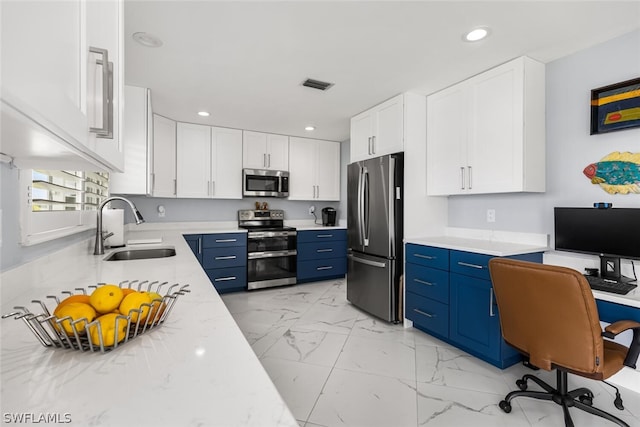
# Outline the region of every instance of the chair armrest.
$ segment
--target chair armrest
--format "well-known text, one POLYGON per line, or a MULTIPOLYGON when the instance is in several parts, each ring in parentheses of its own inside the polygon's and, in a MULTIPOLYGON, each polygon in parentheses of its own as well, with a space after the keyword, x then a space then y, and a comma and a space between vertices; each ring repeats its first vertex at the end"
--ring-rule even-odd
POLYGON ((628 320, 622 320, 613 323, 607 326, 601 336, 608 338, 612 338, 624 331, 629 330, 633 330, 633 337, 624 362, 624 365, 635 369, 637 360, 640 355, 640 322, 628 320))
POLYGON ((640 322, 633 321, 629 320, 620 320, 622 321, 617 321, 605 327, 604 331, 601 335, 607 338, 613 338, 622 332, 631 329, 635 329, 640 328, 640 322))

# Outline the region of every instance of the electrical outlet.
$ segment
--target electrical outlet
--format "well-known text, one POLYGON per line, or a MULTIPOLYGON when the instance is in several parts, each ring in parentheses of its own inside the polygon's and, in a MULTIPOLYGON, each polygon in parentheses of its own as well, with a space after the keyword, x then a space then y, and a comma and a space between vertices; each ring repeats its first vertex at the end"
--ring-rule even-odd
POLYGON ((315 206, 311 205, 309 208, 309 210, 308 210, 310 215, 313 215, 315 212, 315 206))
POLYGON ((164 206, 163 205, 159 205, 157 209, 158 213, 158 217, 165 217, 165 213, 166 211, 164 206))
POLYGON ((488 209, 486 213, 486 218, 487 222, 492 223, 494 223, 496 219, 496 213, 495 209, 488 209))

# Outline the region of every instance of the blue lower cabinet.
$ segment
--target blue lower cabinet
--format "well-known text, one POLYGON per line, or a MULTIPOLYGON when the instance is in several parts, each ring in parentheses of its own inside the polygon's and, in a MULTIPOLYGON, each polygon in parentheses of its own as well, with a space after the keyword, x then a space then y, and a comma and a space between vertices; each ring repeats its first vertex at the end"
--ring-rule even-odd
POLYGON ((220 293, 247 290, 247 233, 214 233, 212 234, 194 234, 184 235, 185 239, 215 288, 220 293))
POLYGON ((347 261, 346 256, 343 258, 319 259, 320 260, 302 261, 298 260, 297 267, 297 280, 302 282, 304 281, 325 280, 331 278, 342 277, 346 274, 347 268, 347 261))
POLYGON ((413 321, 414 326, 441 339, 446 340, 449 334, 449 305, 427 298, 423 296, 411 293, 406 296, 405 317, 413 321))
POLYGON ((297 236, 297 282, 302 283, 344 277, 347 270, 347 251, 346 230, 342 229, 331 229, 327 230, 298 231, 297 236))
MULTIPOLYGON (((430 247, 412 244, 406 244, 405 298, 405 317, 413 322, 416 327, 460 348, 473 355, 500 368, 506 368, 522 359, 522 355, 502 340, 498 309, 494 296, 487 263, 493 256, 469 252, 430 247)), ((508 257, 542 263, 542 253, 533 253, 508 257)))
POLYGON ((246 265, 240 267, 209 269, 205 270, 211 282, 219 293, 224 293, 229 292, 247 290, 247 270, 246 265))

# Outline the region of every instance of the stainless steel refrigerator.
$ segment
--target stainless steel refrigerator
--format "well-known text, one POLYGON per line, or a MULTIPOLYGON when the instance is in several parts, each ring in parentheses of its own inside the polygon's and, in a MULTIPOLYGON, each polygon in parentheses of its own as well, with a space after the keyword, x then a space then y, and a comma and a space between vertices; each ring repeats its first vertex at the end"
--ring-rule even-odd
POLYGON ((402 248, 403 230, 403 153, 398 153, 348 164, 347 211, 348 247, 347 298, 351 303, 365 311, 389 322, 400 322, 402 298, 399 281, 403 270, 403 252, 402 248))

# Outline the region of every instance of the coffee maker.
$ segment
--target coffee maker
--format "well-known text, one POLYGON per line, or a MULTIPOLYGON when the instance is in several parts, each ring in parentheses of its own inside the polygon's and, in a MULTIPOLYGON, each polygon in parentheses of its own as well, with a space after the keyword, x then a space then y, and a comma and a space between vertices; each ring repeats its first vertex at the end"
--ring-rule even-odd
POLYGON ((326 207, 322 209, 322 224, 325 226, 335 226, 336 220, 336 218, 337 210, 331 207, 326 207))

